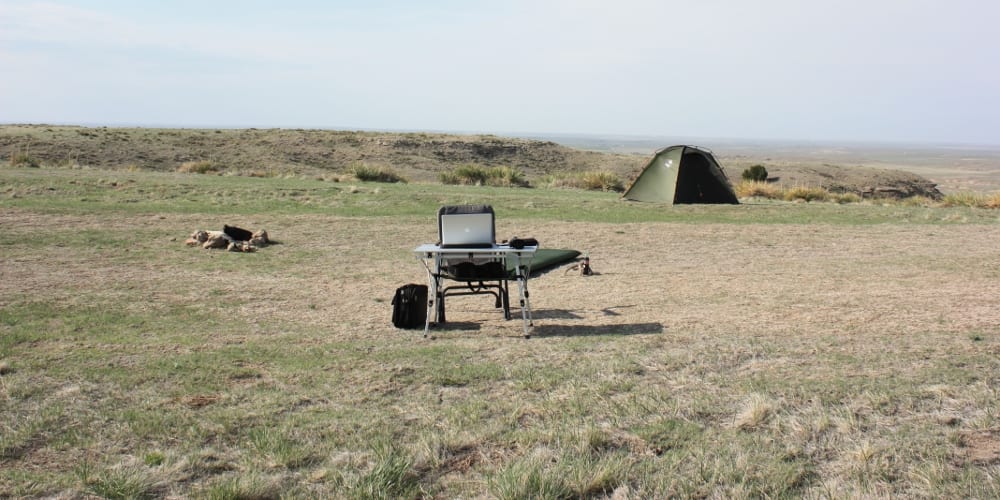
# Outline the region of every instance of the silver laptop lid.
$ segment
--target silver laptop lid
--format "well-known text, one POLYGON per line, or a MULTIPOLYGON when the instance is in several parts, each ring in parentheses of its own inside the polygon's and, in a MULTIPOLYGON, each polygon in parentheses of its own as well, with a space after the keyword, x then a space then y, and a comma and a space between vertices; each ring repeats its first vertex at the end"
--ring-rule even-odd
POLYGON ((493 213, 472 213, 470 214, 448 214, 440 215, 441 246, 456 248, 460 247, 477 248, 492 247, 494 243, 493 238, 493 213))

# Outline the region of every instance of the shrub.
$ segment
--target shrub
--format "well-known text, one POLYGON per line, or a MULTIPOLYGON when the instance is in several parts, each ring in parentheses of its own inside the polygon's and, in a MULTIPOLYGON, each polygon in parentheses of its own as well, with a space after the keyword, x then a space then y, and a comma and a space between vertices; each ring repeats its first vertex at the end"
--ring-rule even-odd
POLYGON ((762 165, 754 165, 742 171, 742 179, 747 181, 766 182, 768 178, 768 170, 762 165))
POLYGON ((407 180, 392 170, 384 167, 373 167, 363 164, 357 164, 351 167, 350 171, 359 181, 368 182, 399 183, 407 183, 407 180))
POLYGON ((194 173, 205 174, 211 172, 217 172, 223 169, 218 163, 206 160, 202 160, 200 161, 190 161, 182 163, 177 169, 178 172, 185 173, 194 173))

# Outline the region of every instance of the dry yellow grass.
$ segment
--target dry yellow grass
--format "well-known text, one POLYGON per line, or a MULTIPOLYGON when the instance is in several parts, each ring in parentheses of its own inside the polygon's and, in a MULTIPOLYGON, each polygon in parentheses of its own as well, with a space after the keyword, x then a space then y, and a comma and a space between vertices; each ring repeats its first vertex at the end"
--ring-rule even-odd
POLYGON ((734 186, 734 191, 738 198, 752 198, 756 197, 770 199, 782 199, 784 190, 777 185, 765 182, 749 181, 744 180, 738 183, 734 186))

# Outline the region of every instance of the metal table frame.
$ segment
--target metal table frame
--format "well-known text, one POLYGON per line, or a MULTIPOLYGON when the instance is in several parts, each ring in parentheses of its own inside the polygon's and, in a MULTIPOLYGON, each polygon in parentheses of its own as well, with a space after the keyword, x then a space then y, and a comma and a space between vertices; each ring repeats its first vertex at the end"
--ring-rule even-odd
MULTIPOLYGON (((423 244, 413 250, 414 254, 427 270, 429 286, 427 312, 425 323, 424 336, 428 336, 432 315, 435 323, 444 320, 438 314, 437 301, 441 300, 442 282, 448 278, 442 271, 442 262, 449 259, 466 258, 470 260, 481 259, 497 259, 506 267, 508 259, 513 259, 515 274, 513 278, 517 281, 522 320, 525 338, 530 338, 530 329, 533 325, 531 315, 528 283, 531 261, 537 249, 537 245, 517 249, 502 244, 487 248, 443 248, 434 244, 423 244)), ((506 294, 506 283, 501 287, 506 294)), ((505 312, 509 310, 505 303, 505 312)), ((493 279, 485 281, 497 281, 493 279)))

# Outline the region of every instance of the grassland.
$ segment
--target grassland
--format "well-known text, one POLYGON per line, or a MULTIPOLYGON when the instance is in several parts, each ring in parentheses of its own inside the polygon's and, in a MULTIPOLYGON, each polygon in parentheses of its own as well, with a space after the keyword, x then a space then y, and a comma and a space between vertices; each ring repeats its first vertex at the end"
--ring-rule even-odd
POLYGON ((421 184, 345 184, 302 177, 252 178, 142 171, 0 167, 0 497, 390 498, 943 497, 995 498, 1000 495, 1000 219, 996 210, 898 205, 760 202, 734 206, 665 206, 621 202, 615 193, 421 184), (455 298, 449 305, 449 325, 430 338, 391 328, 389 299, 396 286, 425 279, 410 249, 434 238, 437 206, 463 202, 491 203, 498 212, 498 235, 537 236, 546 247, 587 251, 598 275, 583 278, 555 270, 531 280, 536 326, 530 340, 481 297, 455 298), (219 229, 224 224, 267 230, 278 243, 247 255, 186 247, 181 242, 195 229, 219 229))
MULTIPOLYGON (((502 179, 478 178, 483 185, 494 179, 516 185, 549 186, 596 186, 605 189, 622 189, 642 168, 655 150, 676 143, 669 139, 640 141, 623 148, 592 138, 555 137, 578 147, 568 147, 544 138, 537 140, 499 136, 297 129, 215 129, 86 127, 46 125, 0 125, 0 159, 12 165, 133 171, 183 171, 254 177, 310 176, 329 180, 348 177, 359 172, 418 182, 460 183, 476 179, 446 180, 441 177, 465 171, 506 172, 502 179)), ((771 183, 780 188, 820 188, 837 193, 861 194, 880 187, 914 195, 937 197, 935 183, 946 193, 987 192, 1000 190, 1000 171, 997 167, 1000 154, 994 150, 970 151, 912 150, 830 149, 819 146, 789 149, 780 145, 754 143, 750 146, 711 140, 710 145, 735 185, 744 169, 760 164, 769 169, 771 183)))

